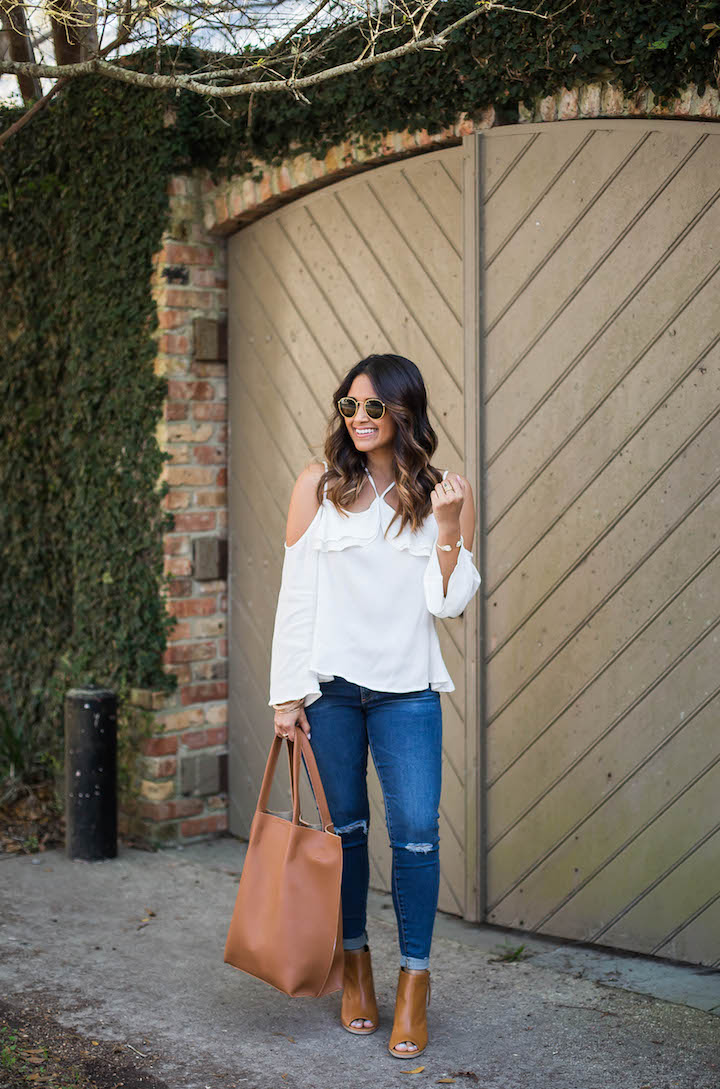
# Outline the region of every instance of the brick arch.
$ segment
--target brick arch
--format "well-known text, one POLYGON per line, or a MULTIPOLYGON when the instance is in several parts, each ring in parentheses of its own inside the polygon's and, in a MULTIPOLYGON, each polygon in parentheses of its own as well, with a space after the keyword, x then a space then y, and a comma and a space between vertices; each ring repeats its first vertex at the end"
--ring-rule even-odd
MULTIPOLYGON (((255 161, 253 178, 246 174, 215 184, 207 177, 202 184, 203 227, 211 235, 227 235, 287 202, 348 175, 396 160, 460 143, 464 136, 493 127, 499 123, 497 111, 491 106, 475 121, 462 114, 456 123, 431 134, 425 130, 393 132, 383 136, 373 149, 359 140, 349 139, 329 150, 322 160, 305 153, 284 160, 278 167, 255 161)), ((560 90, 528 107, 520 103, 515 124, 569 120, 628 117, 633 118, 653 117, 712 120, 720 118, 720 97, 717 88, 707 87, 703 96, 693 84, 664 106, 657 106, 652 90, 644 88, 629 97, 610 83, 593 83, 560 90)))

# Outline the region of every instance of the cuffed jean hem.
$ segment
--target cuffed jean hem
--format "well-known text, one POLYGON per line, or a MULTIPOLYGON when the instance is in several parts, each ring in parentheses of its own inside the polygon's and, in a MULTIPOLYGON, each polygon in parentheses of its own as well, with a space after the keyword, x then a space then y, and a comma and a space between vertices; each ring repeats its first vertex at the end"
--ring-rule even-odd
POLYGON ((429 957, 423 958, 405 956, 401 955, 401 967, 411 970, 427 970, 429 967, 429 957))
POLYGON ((368 937, 366 929, 361 936, 353 938, 343 939, 343 950, 352 950, 363 949, 366 944, 368 944, 368 937))

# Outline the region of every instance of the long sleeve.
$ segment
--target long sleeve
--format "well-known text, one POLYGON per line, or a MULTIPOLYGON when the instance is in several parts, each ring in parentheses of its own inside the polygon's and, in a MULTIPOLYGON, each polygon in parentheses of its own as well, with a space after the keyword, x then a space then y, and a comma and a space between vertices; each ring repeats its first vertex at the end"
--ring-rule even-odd
POLYGON ((321 696, 318 675, 309 668, 316 612, 318 563, 319 552, 311 547, 311 530, 314 520, 301 538, 291 546, 285 545, 285 553, 272 642, 269 705, 304 697, 306 706, 321 696))
POLYGON ((443 596, 443 577, 437 553, 437 549, 434 545, 424 574, 424 588, 426 603, 430 612, 439 618, 450 618, 459 616, 477 591, 481 581, 481 577, 473 561, 472 553, 462 545, 456 564, 448 580, 447 593, 443 596))

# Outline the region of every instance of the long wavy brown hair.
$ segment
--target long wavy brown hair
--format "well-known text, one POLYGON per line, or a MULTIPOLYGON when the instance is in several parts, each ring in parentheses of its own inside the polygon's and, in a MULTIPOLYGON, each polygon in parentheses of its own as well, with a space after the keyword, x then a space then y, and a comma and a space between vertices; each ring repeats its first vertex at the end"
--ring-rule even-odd
POLYGON ((319 479, 317 493, 318 502, 322 503, 326 481, 328 485, 328 497, 341 514, 358 498, 366 478, 366 456, 355 448, 336 402, 346 396, 357 374, 368 374, 378 397, 386 404, 386 411, 396 423, 394 446, 394 479, 400 504, 387 529, 400 517, 399 533, 409 524, 413 532, 419 528, 432 510, 431 493, 443 474, 429 462, 437 447, 437 436, 428 419, 426 387, 419 369, 411 360, 396 354, 373 354, 361 360, 348 372, 334 392, 324 449, 328 469, 319 479))

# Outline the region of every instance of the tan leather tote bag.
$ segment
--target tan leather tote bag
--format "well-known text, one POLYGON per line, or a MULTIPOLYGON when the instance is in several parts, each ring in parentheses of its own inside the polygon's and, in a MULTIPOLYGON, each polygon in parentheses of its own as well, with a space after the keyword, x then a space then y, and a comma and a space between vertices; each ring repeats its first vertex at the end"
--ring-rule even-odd
POLYGON ((249 842, 225 947, 224 962, 261 979, 287 995, 319 997, 342 989, 344 962, 341 907, 342 844, 333 827, 314 755, 303 730, 296 728, 296 742, 288 741, 292 798, 292 821, 266 811, 269 795, 283 739, 274 736, 250 832, 249 842), (302 756, 304 756, 322 824, 319 830, 301 820, 299 790, 302 756))

